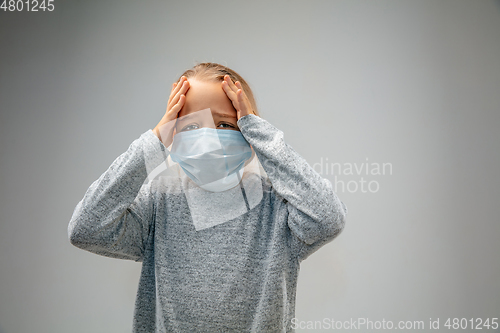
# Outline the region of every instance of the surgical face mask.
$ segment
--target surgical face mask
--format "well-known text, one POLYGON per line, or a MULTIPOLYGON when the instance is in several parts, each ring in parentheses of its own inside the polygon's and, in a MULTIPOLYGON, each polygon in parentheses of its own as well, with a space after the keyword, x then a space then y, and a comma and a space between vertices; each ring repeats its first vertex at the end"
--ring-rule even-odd
POLYGON ((171 149, 171 160, 178 163, 189 178, 199 186, 205 190, 213 192, 220 192, 225 191, 238 185, 242 177, 245 163, 252 155, 251 147, 239 131, 229 130, 219 130, 211 128, 201 128, 199 129, 181 132, 175 135, 171 149))

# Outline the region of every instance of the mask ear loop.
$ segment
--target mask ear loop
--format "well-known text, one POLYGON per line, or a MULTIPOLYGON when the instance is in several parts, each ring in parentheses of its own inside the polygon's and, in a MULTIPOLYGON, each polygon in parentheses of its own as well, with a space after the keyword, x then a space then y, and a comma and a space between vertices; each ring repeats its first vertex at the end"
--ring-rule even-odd
MULTIPOLYGON (((242 183, 242 179, 240 177, 240 171, 236 172, 237 178, 238 178, 243 197, 247 208, 247 212, 251 211, 250 210, 250 208, 246 193, 242 183)), ((248 163, 254 159, 252 158, 256 158, 256 156, 255 152, 252 147, 252 155, 248 163)), ((244 168, 247 166, 245 165, 243 168, 244 168)))
POLYGON ((247 208, 247 212, 250 211, 250 207, 248 201, 245 190, 243 186, 242 181, 240 177, 240 172, 236 172, 236 174, 238 178, 243 197, 247 208))

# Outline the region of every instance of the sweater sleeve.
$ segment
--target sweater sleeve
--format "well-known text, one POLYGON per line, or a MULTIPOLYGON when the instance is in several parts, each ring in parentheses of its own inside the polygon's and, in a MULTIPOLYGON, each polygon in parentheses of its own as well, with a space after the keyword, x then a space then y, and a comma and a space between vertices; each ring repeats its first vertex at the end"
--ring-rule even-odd
POLYGON ((154 168, 162 163, 169 154, 168 150, 152 131, 148 130, 132 143, 126 151, 113 161, 111 165, 88 189, 83 198, 76 206, 68 226, 68 236, 72 245, 93 253, 114 258, 142 261, 144 250, 144 245, 148 237, 153 218, 154 202, 152 197, 151 188, 152 181, 145 182, 149 174, 154 168))
POLYGON ((257 116, 251 114, 238 119, 238 125, 243 135, 254 149, 277 195, 283 199, 288 211, 288 225, 294 236, 295 244, 291 246, 295 251, 296 257, 301 261, 327 243, 333 240, 344 228, 347 208, 333 191, 331 182, 321 177, 294 149, 284 142, 284 136, 282 132, 265 120, 257 116))

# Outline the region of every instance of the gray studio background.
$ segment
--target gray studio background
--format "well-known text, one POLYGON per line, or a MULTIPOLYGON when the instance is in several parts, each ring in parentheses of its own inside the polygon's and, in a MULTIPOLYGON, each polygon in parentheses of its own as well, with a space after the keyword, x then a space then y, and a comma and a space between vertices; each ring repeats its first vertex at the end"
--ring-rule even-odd
POLYGON ((337 194, 349 209, 345 231, 337 238, 302 263, 298 282, 296 316, 300 321, 366 319, 374 321, 424 321, 427 332, 430 320, 440 319, 441 332, 446 318, 500 318, 499 206, 500 90, 500 3, 496 1, 277 1, 263 2, 223 1, 56 1, 54 13, 0 13, 0 333, 40 332, 130 332, 141 263, 100 257, 70 245, 66 230, 74 208, 94 180, 140 135, 157 124, 165 110, 172 81, 197 61, 217 61, 239 71, 253 87, 262 116, 285 133, 285 140, 320 172, 338 186, 337 194), (356 166, 390 163, 392 170, 382 175, 347 173, 327 174, 328 166, 334 163, 356 166))

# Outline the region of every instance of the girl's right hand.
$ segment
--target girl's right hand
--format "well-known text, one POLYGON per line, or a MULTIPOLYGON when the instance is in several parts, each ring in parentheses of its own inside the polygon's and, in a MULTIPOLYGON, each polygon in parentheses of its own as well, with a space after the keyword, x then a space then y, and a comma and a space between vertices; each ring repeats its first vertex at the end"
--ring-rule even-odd
POLYGON ((168 102, 166 112, 160 121, 153 130, 153 131, 163 144, 167 147, 172 143, 173 139, 173 132, 175 127, 176 121, 178 114, 184 105, 186 99, 185 95, 188 90, 190 86, 188 81, 186 77, 182 76, 179 83, 173 83, 172 88, 168 102))

